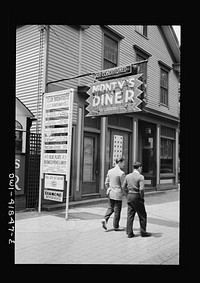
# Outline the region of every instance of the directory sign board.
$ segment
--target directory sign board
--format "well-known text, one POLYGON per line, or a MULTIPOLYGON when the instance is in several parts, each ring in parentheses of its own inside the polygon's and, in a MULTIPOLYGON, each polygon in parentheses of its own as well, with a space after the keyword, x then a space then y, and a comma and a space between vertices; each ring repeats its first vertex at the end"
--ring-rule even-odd
POLYGON ((43 183, 43 187, 39 190, 41 195, 43 190, 43 199, 53 201, 63 202, 64 197, 66 197, 66 210, 68 205, 70 173, 71 148, 72 126, 73 105, 74 95, 74 89, 69 89, 47 93, 44 94, 43 105, 42 128, 41 164, 41 179, 44 179, 43 183))

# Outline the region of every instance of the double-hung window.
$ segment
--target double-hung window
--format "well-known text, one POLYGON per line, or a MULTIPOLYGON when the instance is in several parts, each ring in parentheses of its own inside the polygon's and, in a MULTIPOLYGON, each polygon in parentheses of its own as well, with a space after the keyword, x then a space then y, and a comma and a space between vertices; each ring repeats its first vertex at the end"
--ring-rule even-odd
POLYGON ((165 69, 161 67, 160 70, 160 103, 166 106, 168 106, 168 73, 165 69))
POLYGON ((107 69, 112 68, 117 66, 118 62, 118 41, 116 40, 104 33, 104 46, 103 69, 107 69))

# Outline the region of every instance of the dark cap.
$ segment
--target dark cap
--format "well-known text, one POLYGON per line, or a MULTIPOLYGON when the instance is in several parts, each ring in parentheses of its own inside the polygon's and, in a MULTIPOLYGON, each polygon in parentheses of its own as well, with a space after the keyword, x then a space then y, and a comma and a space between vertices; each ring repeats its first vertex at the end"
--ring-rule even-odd
POLYGON ((136 169, 137 169, 142 166, 142 163, 137 161, 133 163, 133 168, 136 169))

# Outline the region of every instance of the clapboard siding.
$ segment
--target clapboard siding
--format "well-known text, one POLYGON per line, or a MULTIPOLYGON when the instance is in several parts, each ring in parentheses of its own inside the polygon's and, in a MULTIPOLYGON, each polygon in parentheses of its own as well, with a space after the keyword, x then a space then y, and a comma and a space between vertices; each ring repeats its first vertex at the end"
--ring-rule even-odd
MULTIPOLYGON (((38 122, 38 126, 37 130, 40 131, 41 129, 41 100, 42 88, 43 64, 43 35, 41 38, 41 47, 40 44, 40 31, 38 25, 25 25, 17 28, 16 33, 16 95, 36 117, 38 122), (38 94, 39 96, 39 109, 37 109, 38 94), (41 57, 39 59, 39 53, 41 57)), ((31 132, 36 132, 36 122, 34 122, 31 128, 31 132)))
MULTIPOLYGON (((49 36, 48 59, 48 74, 47 81, 49 82, 78 75, 78 68, 79 46, 79 41, 78 30, 69 26, 61 25, 51 25, 49 31, 50 29, 49 36)), ((72 80, 55 83, 54 82, 53 86, 59 88, 72 88, 77 89, 77 79, 72 80)))
MULTIPOLYGON (((92 72, 98 71, 102 69, 102 31, 99 25, 93 25, 87 29, 83 31, 82 36, 82 41, 81 60, 82 64, 81 65, 81 73, 92 72)), ((82 85, 86 85, 93 82, 93 76, 89 76, 81 79, 81 83, 82 85)))
POLYGON ((139 46, 146 51, 152 55, 149 59, 148 66, 148 81, 147 79, 148 87, 147 89, 148 93, 148 107, 152 109, 156 110, 178 117, 178 81, 176 75, 172 69, 169 73, 169 108, 160 105, 160 67, 158 63, 159 59, 168 65, 172 67, 173 61, 170 54, 166 44, 160 31, 158 26, 148 26, 148 30, 147 39, 135 31, 135 26, 115 26, 109 26, 124 36, 124 38, 120 43, 120 48, 119 65, 127 64, 136 60, 136 55, 133 46, 135 44, 139 46))
MULTIPOLYGON (((76 27, 64 25, 50 25, 48 30, 47 53, 47 74, 46 79, 48 83, 52 81, 68 78, 89 72, 95 72, 103 69, 102 47, 103 31, 100 25, 90 25, 90 27, 81 31, 76 27)), ((136 53, 133 47, 136 44, 153 56, 149 57, 147 73, 148 72, 147 88, 148 96, 148 107, 152 109, 156 110, 178 117, 178 80, 173 69, 169 73, 169 107, 160 106, 160 68, 158 61, 160 60, 172 67, 173 61, 163 37, 158 26, 148 26, 148 39, 135 32, 135 25, 109 25, 112 29, 124 36, 119 42, 119 60, 118 65, 125 65, 136 61, 136 53)), ((40 31, 38 25, 26 25, 17 28, 16 35, 16 95, 30 110, 38 120, 38 127, 40 131, 41 123, 41 115, 42 107, 41 103, 42 83, 44 76, 43 59, 44 61, 44 33, 42 37, 41 47, 40 44, 40 31), (39 94, 39 105, 37 108, 38 98, 39 94), (39 67, 39 58, 40 60, 40 70, 39 67)), ((73 79, 48 85, 46 91, 53 91, 60 89, 74 88, 76 90, 78 85, 86 85, 93 82, 93 76, 88 76, 77 79, 73 79)), ((32 127, 33 132, 36 130, 35 122, 32 127)))

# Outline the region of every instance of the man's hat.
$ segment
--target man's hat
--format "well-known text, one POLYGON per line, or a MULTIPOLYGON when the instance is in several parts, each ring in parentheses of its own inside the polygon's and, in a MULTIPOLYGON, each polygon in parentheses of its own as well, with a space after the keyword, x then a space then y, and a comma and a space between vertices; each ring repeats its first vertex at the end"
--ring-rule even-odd
POLYGON ((137 161, 133 163, 133 167, 136 169, 137 169, 142 166, 142 163, 137 161))

